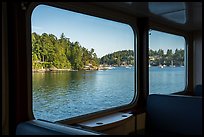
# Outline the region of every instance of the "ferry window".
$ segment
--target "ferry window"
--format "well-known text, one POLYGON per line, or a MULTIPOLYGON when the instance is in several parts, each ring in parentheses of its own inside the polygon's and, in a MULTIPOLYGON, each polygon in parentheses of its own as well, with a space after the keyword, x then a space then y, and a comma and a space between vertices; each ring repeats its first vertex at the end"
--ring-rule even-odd
POLYGON ((186 71, 185 52, 185 48, 186 46, 184 37, 167 33, 162 32, 154 30, 150 30, 149 33, 149 94, 169 94, 177 92, 184 91, 186 84, 186 71))
POLYGON ((129 105, 133 100, 136 95, 134 87, 134 76, 135 72, 134 65, 134 36, 135 38, 132 28, 127 24, 122 23, 70 11, 44 5, 39 5, 33 10, 31 19, 32 25, 32 85, 33 107, 33 114, 36 119, 42 119, 55 122, 56 121, 75 117, 100 111, 129 105))

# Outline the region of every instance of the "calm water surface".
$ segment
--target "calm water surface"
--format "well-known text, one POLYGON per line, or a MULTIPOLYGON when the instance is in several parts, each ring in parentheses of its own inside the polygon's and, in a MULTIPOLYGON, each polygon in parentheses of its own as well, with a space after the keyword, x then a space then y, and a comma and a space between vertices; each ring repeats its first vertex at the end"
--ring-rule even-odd
MULTIPOLYGON (((134 68, 117 67, 110 70, 102 71, 85 71, 69 72, 47 73, 33 73, 33 110, 35 118, 47 120, 51 121, 55 121, 64 119, 97 111, 128 104, 133 100, 134 94, 134 68)), ((168 94, 176 91, 180 91, 184 90, 184 86, 185 84, 184 80, 185 76, 184 68, 180 67, 173 68, 167 67, 162 69, 157 67, 150 67, 150 93, 159 93, 168 94)))
POLYGON ((123 105, 128 104, 131 102, 134 96, 134 83, 133 85, 134 77, 134 69, 128 69, 124 67, 119 68, 115 68, 111 70, 101 71, 82 71, 72 72, 50 73, 33 73, 33 106, 34 114, 35 118, 43 119, 51 121, 59 120, 93 112, 123 105))
POLYGON ((166 67, 162 68, 156 67, 150 67, 149 76, 150 74, 149 81, 150 81, 149 84, 150 94, 157 93, 166 94, 175 93, 173 92, 183 91, 185 88, 186 83, 185 78, 185 67, 166 67))

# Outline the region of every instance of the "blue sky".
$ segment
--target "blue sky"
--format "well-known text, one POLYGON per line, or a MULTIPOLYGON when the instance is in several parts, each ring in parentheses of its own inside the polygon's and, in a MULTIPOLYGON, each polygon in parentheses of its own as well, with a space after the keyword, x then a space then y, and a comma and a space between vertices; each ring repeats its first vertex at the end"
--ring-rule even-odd
POLYGON ((184 37, 171 34, 158 31, 153 30, 151 31, 150 31, 149 42, 149 48, 154 50, 163 49, 165 52, 166 54, 167 49, 172 49, 173 51, 174 52, 176 48, 179 49, 184 49, 186 42, 185 44, 185 40, 184 37))
MULTIPOLYGON (((133 31, 129 25, 99 18, 82 14, 61 9, 43 5, 39 5, 33 11, 31 20, 32 24, 32 32, 36 32, 38 34, 46 33, 53 34, 59 38, 63 32, 67 38, 70 38, 70 41, 73 42, 77 41, 84 47, 90 50, 92 47, 99 58, 107 54, 112 53, 116 51, 123 50, 134 50, 134 36, 133 31)), ((179 49, 184 47, 184 39, 180 37, 173 37, 170 35, 161 37, 161 33, 156 32, 152 31, 150 37, 150 43, 151 41, 150 48, 156 50, 160 48, 165 49, 170 48, 175 49, 176 47, 179 49), (165 45, 163 44, 165 40, 165 45)))

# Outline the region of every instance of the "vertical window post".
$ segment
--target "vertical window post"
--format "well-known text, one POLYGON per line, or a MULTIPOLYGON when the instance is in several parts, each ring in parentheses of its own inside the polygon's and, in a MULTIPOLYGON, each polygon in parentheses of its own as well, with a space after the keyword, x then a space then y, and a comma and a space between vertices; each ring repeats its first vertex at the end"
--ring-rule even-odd
POLYGON ((137 46, 138 44, 137 51, 138 59, 137 66, 138 70, 137 72, 138 78, 137 82, 138 88, 138 101, 137 103, 138 107, 144 108, 145 104, 146 104, 144 100, 146 100, 149 91, 149 87, 148 66, 148 37, 149 39, 148 33, 149 35, 148 31, 149 27, 148 26, 148 19, 146 18, 141 18, 139 19, 138 20, 138 41, 137 46))

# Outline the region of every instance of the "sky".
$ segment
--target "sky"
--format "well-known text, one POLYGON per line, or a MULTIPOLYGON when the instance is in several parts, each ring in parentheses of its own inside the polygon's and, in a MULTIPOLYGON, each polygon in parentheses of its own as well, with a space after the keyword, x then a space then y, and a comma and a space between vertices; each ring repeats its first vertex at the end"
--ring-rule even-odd
MULTIPOLYGON (((53 34, 59 38, 62 33, 64 33, 66 38, 70 38, 70 42, 79 42, 81 46, 87 48, 89 51, 92 47, 99 58, 107 54, 109 54, 121 50, 133 50, 134 48, 134 34, 132 29, 129 25, 113 21, 91 16, 83 14, 61 9, 49 6, 43 5, 39 5, 33 10, 31 19, 32 27, 32 32, 36 32, 36 33, 41 35, 43 33, 53 34)), ((184 48, 184 38, 172 35, 161 33, 162 32, 151 31, 149 43, 151 41, 150 48, 157 51, 160 47, 164 50, 170 48, 174 50, 177 46, 177 49, 184 48)))
POLYGON ((180 36, 167 33, 153 30, 152 30, 148 33, 150 33, 149 38, 149 48, 153 50, 163 49, 165 54, 167 50, 168 49, 172 49, 174 53, 175 49, 184 49, 185 45, 186 45, 184 37, 180 36))

